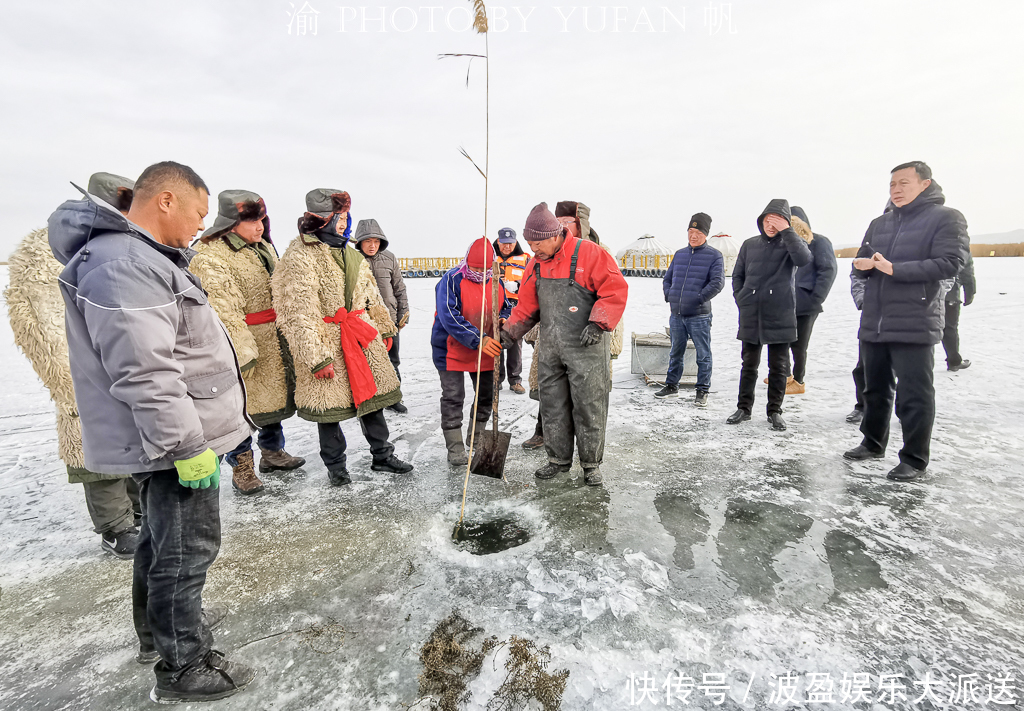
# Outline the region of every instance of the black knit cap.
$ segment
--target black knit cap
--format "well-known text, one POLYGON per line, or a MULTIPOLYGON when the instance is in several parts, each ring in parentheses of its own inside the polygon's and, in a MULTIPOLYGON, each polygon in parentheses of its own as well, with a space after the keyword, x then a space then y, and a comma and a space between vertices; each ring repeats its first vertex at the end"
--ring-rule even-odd
POLYGON ((705 234, 705 236, 709 235, 712 221, 711 217, 705 213, 699 212, 692 216, 688 225, 688 228, 696 228, 705 234))

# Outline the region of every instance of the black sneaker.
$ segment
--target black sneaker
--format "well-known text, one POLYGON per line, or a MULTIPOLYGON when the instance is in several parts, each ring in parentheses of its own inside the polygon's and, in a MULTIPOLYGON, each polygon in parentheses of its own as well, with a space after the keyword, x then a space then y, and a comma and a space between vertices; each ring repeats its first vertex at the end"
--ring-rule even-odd
POLYGON ((120 559, 133 559, 136 549, 138 541, 138 530, 133 527, 116 533, 109 532, 101 534, 101 548, 120 559))
MULTIPOLYGON (((202 620, 205 627, 211 631, 219 626, 226 617, 229 611, 227 605, 220 603, 213 603, 202 609, 202 620)), ((156 663, 160 658, 159 654, 156 649, 147 645, 140 644, 139 650, 136 656, 136 661, 140 664, 147 665, 156 663)))
POLYGON ((414 468, 412 465, 401 460, 392 454, 384 460, 376 460, 372 462, 371 467, 372 471, 379 471, 400 474, 411 472, 414 468))
POLYGON ((188 702, 203 702, 221 699, 231 696, 243 690, 256 676, 257 670, 241 663, 228 661, 221 652, 211 650, 202 661, 184 671, 175 679, 158 679, 150 694, 150 698, 155 702, 165 704, 188 702))
POLYGON ((655 398, 662 399, 678 397, 678 386, 674 385, 666 385, 655 394, 655 398))
POLYGON ((969 368, 971 364, 971 360, 963 359, 959 364, 953 365, 948 365, 947 370, 955 372, 961 370, 969 368))
POLYGON ((696 391, 694 403, 695 406, 703 408, 707 407, 708 401, 708 393, 703 391, 696 391))
POLYGON ((389 406, 388 405, 386 409, 393 411, 400 414, 404 414, 408 412, 408 408, 400 401, 389 406))
POLYGON ((848 414, 845 419, 847 423, 854 424, 859 424, 863 418, 863 409, 859 408, 856 408, 848 414))

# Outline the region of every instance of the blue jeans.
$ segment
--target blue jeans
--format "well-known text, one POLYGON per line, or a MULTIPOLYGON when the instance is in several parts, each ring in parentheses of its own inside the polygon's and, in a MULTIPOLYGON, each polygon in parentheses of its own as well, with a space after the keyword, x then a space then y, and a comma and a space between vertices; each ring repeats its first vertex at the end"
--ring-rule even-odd
POLYGON ((688 338, 693 340, 696 351, 696 358, 698 366, 697 391, 709 392, 710 388, 712 370, 711 331, 712 318, 711 314, 689 317, 672 314, 670 320, 671 347, 669 368, 666 378, 666 385, 677 385, 683 373, 684 357, 688 338))
MULTIPOLYGON (((260 448, 270 451, 284 450, 285 440, 282 423, 272 423, 258 429, 257 441, 260 448)), ((252 449, 253 438, 249 436, 225 457, 225 462, 232 467, 237 466, 237 457, 252 449)))
POLYGON ((195 489, 182 487, 175 469, 135 475, 143 515, 134 562, 134 573, 132 590, 134 622, 142 649, 157 649, 161 658, 154 670, 158 678, 173 679, 182 671, 202 659, 211 648, 212 636, 202 620, 202 593, 208 569, 217 556, 221 541, 221 526, 219 504, 220 488, 195 489))

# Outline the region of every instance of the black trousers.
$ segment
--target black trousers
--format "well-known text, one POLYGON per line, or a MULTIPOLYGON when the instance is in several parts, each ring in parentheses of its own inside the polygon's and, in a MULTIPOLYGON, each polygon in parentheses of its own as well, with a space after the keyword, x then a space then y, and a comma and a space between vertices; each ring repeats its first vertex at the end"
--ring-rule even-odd
MULTIPOLYGON (((462 427, 465 404, 466 404, 465 377, 468 374, 474 390, 470 392, 470 405, 476 388, 477 372, 451 371, 442 371, 438 370, 442 391, 440 402, 442 430, 454 430, 462 427)), ((481 380, 476 419, 476 423, 485 423, 492 415, 494 386, 493 379, 493 371, 483 371, 480 375, 481 380)))
POLYGON ((860 410, 864 410, 864 395, 865 381, 863 357, 859 349, 857 364, 852 372, 852 376, 855 384, 856 396, 856 402, 855 409, 860 410))
POLYGON ((522 363, 522 339, 517 339, 513 345, 503 350, 499 360, 500 364, 500 375, 499 382, 504 382, 507 375, 509 386, 521 383, 522 363))
POLYGON ((389 360, 393 366, 400 383, 401 381, 401 377, 399 369, 400 364, 399 347, 399 333, 396 333, 392 338, 392 347, 390 351, 388 351, 389 360))
POLYGON ((202 659, 211 648, 212 636, 202 621, 202 593, 208 569, 217 556, 221 542, 220 488, 194 489, 180 485, 176 470, 172 469, 135 475, 142 509, 142 520, 135 557, 132 591, 134 623, 142 649, 157 649, 161 658, 154 670, 158 678, 173 679, 183 670, 202 659))
MULTIPOLYGON (((782 408, 790 366, 790 343, 767 344, 769 369, 768 382, 768 398, 767 413, 782 412, 782 408)), ((737 408, 752 412, 762 350, 762 345, 743 341, 742 346, 742 361, 737 408)))
POLYGON ((935 401, 933 379, 934 347, 930 345, 886 343, 876 343, 861 341, 861 352, 865 373, 864 414, 860 428, 864 436, 862 444, 872 451, 885 452, 888 443, 890 419, 895 395, 895 411, 902 427, 904 444, 899 454, 900 461, 918 469, 925 469, 929 462, 931 434, 935 415, 935 401))
POLYGON ((818 313, 797 316, 797 327, 798 335, 797 340, 791 344, 792 358, 792 376, 798 383, 804 383, 808 347, 814 324, 818 313))
MULTIPOLYGON (((394 451, 394 446, 388 441, 389 431, 383 411, 379 410, 358 418, 362 432, 370 446, 371 453, 374 461, 386 460, 394 451)), ((318 430, 321 458, 328 470, 346 464, 347 460, 346 452, 347 442, 339 422, 318 423, 318 430)))
POLYGON ((945 302, 945 324, 942 339, 942 343, 946 356, 947 366, 955 366, 960 364, 963 359, 959 351, 959 343, 958 326, 961 308, 961 304, 958 302, 951 303, 945 302))

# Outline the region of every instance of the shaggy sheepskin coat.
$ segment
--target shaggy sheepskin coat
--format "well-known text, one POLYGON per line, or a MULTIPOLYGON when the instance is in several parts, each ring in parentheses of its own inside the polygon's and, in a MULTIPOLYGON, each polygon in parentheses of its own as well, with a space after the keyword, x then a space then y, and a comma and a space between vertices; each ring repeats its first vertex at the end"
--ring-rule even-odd
POLYGON ((332 248, 310 234, 302 234, 291 243, 282 255, 272 278, 273 299, 279 326, 287 341, 295 363, 296 379, 295 398, 300 418, 318 422, 336 422, 378 411, 402 399, 400 384, 382 339, 396 335, 397 329, 383 300, 372 272, 364 257, 352 247, 332 248), (337 324, 324 322, 324 317, 333 317, 341 306, 350 312, 362 310, 361 319, 375 328, 378 334, 364 351, 377 388, 377 394, 356 408, 340 343, 340 329, 337 324), (333 363, 335 373, 334 379, 316 380, 314 373, 333 363))
POLYGON ((35 371, 49 391, 56 408, 59 456, 66 463, 70 483, 79 483, 125 478, 125 475, 106 475, 88 471, 84 465, 81 428, 72 381, 65 325, 65 305, 57 280, 64 267, 54 257, 48 242, 48 231, 44 228, 30 232, 9 259, 9 285, 5 293, 10 321, 16 343, 29 359, 35 371))
POLYGON ((246 388, 248 414, 258 427, 280 422, 294 414, 294 371, 288 350, 279 335, 278 326, 273 322, 247 326, 246 315, 262 312, 272 307, 271 275, 277 262, 275 250, 264 241, 250 247, 236 234, 231 233, 197 245, 197 254, 190 263, 188 270, 199 277, 210 303, 227 329, 234 346, 246 388))

